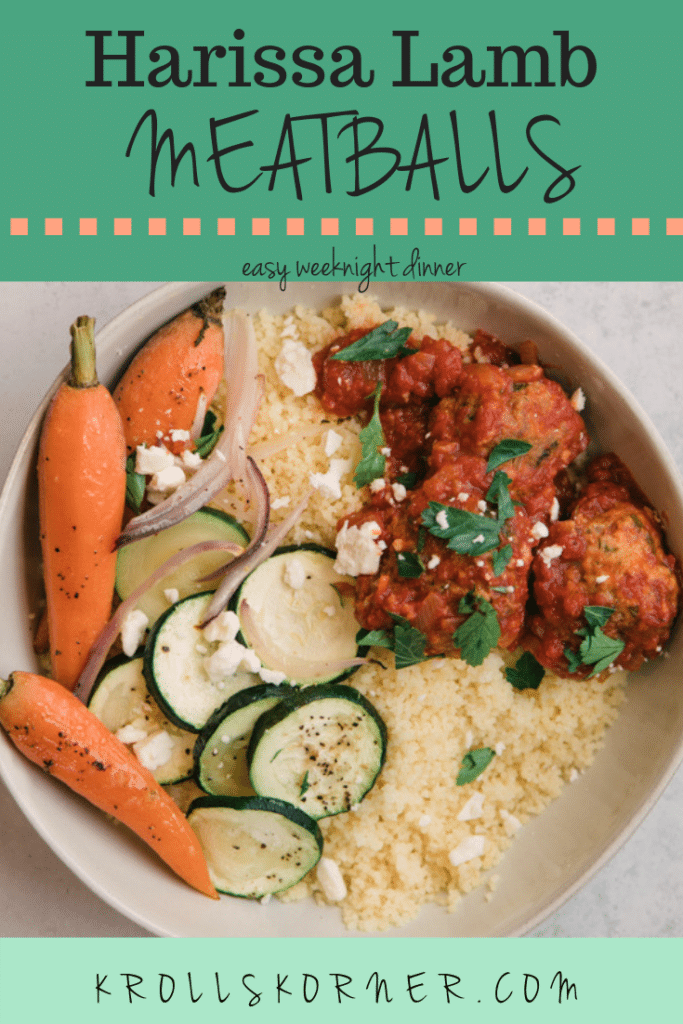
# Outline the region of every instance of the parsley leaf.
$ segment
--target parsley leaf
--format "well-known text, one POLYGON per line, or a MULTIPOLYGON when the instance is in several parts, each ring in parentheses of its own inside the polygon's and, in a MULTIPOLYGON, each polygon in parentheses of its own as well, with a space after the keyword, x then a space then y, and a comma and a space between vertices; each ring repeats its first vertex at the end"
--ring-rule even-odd
POLYGON ((210 454, 218 441, 223 430, 223 425, 219 429, 208 434, 202 436, 195 442, 195 453, 204 459, 210 454))
POLYGON ((583 664, 595 666, 588 678, 596 676, 610 666, 616 657, 620 655, 624 648, 624 641, 607 636, 599 626, 595 626, 593 633, 583 639, 579 651, 583 664))
POLYGON ((369 631, 362 629, 357 632, 355 639, 356 643, 361 646, 372 646, 381 647, 393 650, 394 644, 394 640, 392 636, 384 630, 375 630, 369 631))
POLYGON ((408 489, 413 489, 419 478, 419 474, 416 472, 407 472, 399 476, 398 475, 396 482, 401 484, 408 489))
POLYGON ((493 519, 430 500, 429 506, 422 512, 422 521, 432 535, 448 541, 448 548, 460 554, 471 555, 479 554, 495 548, 499 542, 499 524, 493 519))
POLYGON ((304 796, 310 787, 309 778, 309 773, 307 770, 305 774, 304 774, 300 789, 300 796, 304 796))
POLYGON ((578 671, 582 663, 581 655, 569 648, 565 648, 563 653, 569 664, 569 669, 570 673, 574 673, 578 671))
POLYGON ((384 475, 386 463, 386 457, 379 452, 379 448, 384 446, 384 437, 379 416, 379 403, 382 386, 380 382, 375 389, 374 410, 371 420, 359 433, 359 438, 362 448, 362 457, 358 464, 353 478, 357 489, 384 475))
POLYGON ((584 616, 590 629, 604 626, 615 610, 605 606, 585 606, 583 610, 584 616))
POLYGON ((336 353, 330 358, 342 361, 360 361, 379 360, 408 355, 415 353, 417 349, 407 347, 405 343, 411 335, 411 328, 404 328, 398 329, 397 321, 389 320, 372 330, 362 338, 336 353))
POLYGON ((493 552, 492 559, 492 565, 494 576, 497 577, 501 575, 511 560, 513 552, 512 546, 508 544, 493 552))
POLYGON ((406 551, 408 552, 397 552, 396 554, 399 576, 403 578, 417 578, 421 576, 425 569, 424 564, 418 553, 406 551))
POLYGON ((125 496, 126 504, 137 514, 140 510, 145 490, 145 476, 136 472, 135 473, 136 453, 132 453, 126 460, 126 491, 125 496))
POLYGON ((492 649, 497 646, 501 634, 497 615, 492 605, 484 598, 470 591, 460 602, 458 608, 459 614, 468 616, 453 634, 453 640, 456 647, 460 648, 460 657, 471 666, 480 666, 492 649))
POLYGON ((545 675, 545 669, 536 659, 531 652, 526 651, 518 660, 515 666, 506 668, 505 673, 506 678, 514 688, 519 690, 530 689, 537 689, 545 675))
POLYGON ((491 472, 502 464, 528 452, 532 447, 531 443, 516 439, 504 439, 497 444, 490 453, 487 465, 487 472, 491 472))
POLYGON ((414 627, 403 617, 391 614, 396 624, 394 630, 394 648, 397 670, 406 667, 428 660, 424 654, 427 638, 420 630, 414 627))
POLYGON ((491 748, 485 747, 469 751, 463 758, 460 770, 456 780, 456 785, 461 786, 470 783, 482 773, 492 760, 495 755, 495 751, 491 748))
POLYGON ((508 486, 512 481, 503 471, 497 471, 494 476, 493 480, 486 494, 486 500, 491 503, 496 503, 498 508, 498 513, 497 518, 500 525, 509 519, 514 518, 515 514, 515 509, 509 493, 508 486))
POLYGON ((418 529, 418 534, 416 546, 417 553, 421 553, 423 549, 426 542, 427 536, 428 531, 421 526, 418 529))

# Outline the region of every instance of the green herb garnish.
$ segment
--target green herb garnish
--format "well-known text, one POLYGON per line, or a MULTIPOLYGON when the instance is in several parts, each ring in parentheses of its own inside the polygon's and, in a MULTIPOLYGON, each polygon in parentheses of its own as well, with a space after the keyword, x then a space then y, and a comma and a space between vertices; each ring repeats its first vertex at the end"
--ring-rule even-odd
POLYGON ((611 665, 624 649, 624 641, 607 636, 602 629, 615 610, 604 606, 585 606, 583 610, 587 625, 574 632, 583 638, 579 648, 578 654, 567 648, 563 652, 568 661, 570 672, 576 672, 581 665, 594 665, 593 670, 587 678, 592 678, 599 674, 611 665))
POLYGON ((432 535, 448 541, 448 548, 464 555, 476 555, 496 547, 499 542, 499 524, 493 519, 430 500, 429 506, 422 512, 422 521, 432 535))
POLYGON ((378 383, 374 393, 374 410, 371 420, 359 433, 362 450, 362 456, 358 464, 353 479, 358 489, 375 479, 383 477, 386 464, 386 457, 378 450, 385 445, 383 432, 379 415, 379 404, 382 384, 378 383))
POLYGON ((391 618, 395 620, 394 635, 394 648, 396 663, 396 669, 404 668, 427 660, 424 654, 427 638, 420 630, 414 627, 403 617, 392 614, 391 618))
POLYGON ((300 789, 300 796, 304 796, 310 787, 309 778, 309 773, 308 771, 304 774, 300 789))
POLYGON ((397 552, 396 554, 399 576, 403 578, 417 578, 422 575, 425 569, 424 564, 418 554, 414 552, 397 552))
POLYGON ((336 353, 330 358, 342 361, 363 361, 388 359, 393 357, 413 354, 418 350, 405 345, 411 333, 411 328, 404 328, 398 329, 397 321, 389 320, 372 330, 362 338, 336 353))
POLYGON ((510 559, 512 558, 513 550, 511 545, 508 544, 493 552, 492 559, 492 565, 494 576, 497 577, 501 575, 509 563, 510 559))
POLYGON ((495 446, 490 453, 487 465, 487 472, 491 472, 496 469, 502 464, 528 452, 533 447, 530 443, 516 439, 504 439, 495 446))
POLYGON ((202 428, 201 436, 195 441, 194 452, 204 459, 209 455, 215 446, 223 430, 222 426, 215 430, 216 416, 210 409, 206 414, 202 428))
POLYGON ((377 630, 369 631, 361 628, 356 635, 355 640, 358 645, 381 647, 393 650, 394 646, 394 640, 392 635, 383 630, 377 630))
POLYGON ((521 655, 515 666, 506 668, 505 673, 506 678, 514 688, 519 690, 530 689, 537 689, 545 674, 545 670, 531 653, 527 651, 521 655))
POLYGON ((570 648, 565 648, 563 653, 569 664, 569 669, 570 673, 574 673, 578 671, 582 663, 582 659, 579 653, 575 652, 570 648))
POLYGON ((408 489, 413 489, 419 478, 419 474, 416 472, 407 472, 397 477, 397 482, 401 484, 408 489))
POLYGON ((136 453, 132 453, 126 460, 126 490, 125 497, 126 503, 135 513, 139 513, 144 496, 145 488, 145 475, 135 472, 136 457, 136 453))
POLYGON ((459 601, 458 613, 467 617, 456 630, 453 635, 453 641, 456 647, 460 648, 460 657, 471 666, 479 666, 498 643, 501 635, 498 618, 494 608, 486 599, 471 591, 459 601))
POLYGON ((495 751, 490 746, 469 751, 463 758, 460 770, 456 780, 456 785, 461 786, 470 783, 480 775, 490 763, 495 755, 495 751))
POLYGON ((515 514, 515 509, 509 493, 508 487, 512 481, 503 471, 497 471, 494 476, 493 480, 486 494, 486 501, 497 504, 498 511, 497 518, 500 525, 509 519, 514 518, 515 514))

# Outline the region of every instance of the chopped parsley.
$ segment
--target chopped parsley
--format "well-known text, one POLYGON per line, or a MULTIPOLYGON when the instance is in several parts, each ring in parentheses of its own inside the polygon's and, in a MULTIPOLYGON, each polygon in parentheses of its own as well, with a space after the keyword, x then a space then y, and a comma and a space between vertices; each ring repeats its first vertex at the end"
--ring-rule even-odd
POLYGON ((448 548, 464 555, 476 555, 490 550, 498 545, 500 525, 497 520, 430 500, 429 506, 422 512, 422 521, 432 535, 442 539, 446 539, 448 548))
POLYGON ((145 487, 145 476, 135 472, 136 454, 134 451, 126 460, 126 492, 125 497, 126 503, 136 514, 140 512, 141 505, 144 497, 145 487))
MULTIPOLYGON (((513 550, 511 545, 507 544, 492 553, 492 565, 494 576, 497 577, 501 575, 509 563, 513 554, 513 550)), ((499 588, 491 588, 494 589, 501 589, 499 588)))
POLYGON ((389 320, 372 330, 360 339, 333 355, 332 359, 343 361, 361 361, 380 360, 409 355, 415 353, 417 349, 407 347, 406 343, 411 333, 411 328, 398 328, 397 321, 389 320))
POLYGON ((309 778, 309 773, 310 772, 306 771, 303 777, 300 789, 300 796, 304 796, 310 787, 309 778))
POLYGON ((576 672, 582 666, 592 665, 593 669, 587 678, 592 678, 608 668, 624 649, 624 641, 607 636, 602 629, 615 610, 604 606, 585 606, 583 610, 587 625, 574 632, 582 638, 578 653, 567 647, 563 652, 567 659, 570 673, 576 672))
POLYGON ((358 489, 375 479, 383 477, 385 471, 386 457, 378 450, 384 446, 385 442, 379 414, 379 404, 382 385, 378 383, 374 393, 374 409, 372 417, 369 422, 359 433, 359 438, 362 448, 362 455, 353 478, 358 489))
POLYGON ((386 648, 395 652, 395 666, 397 670, 428 660, 424 654, 427 638, 420 630, 414 627, 403 617, 392 614, 391 616, 395 623, 393 635, 384 630, 367 631, 362 629, 356 634, 356 643, 362 646, 373 646, 386 648))
POLYGON ((416 472, 410 472, 410 471, 398 476, 396 482, 401 484, 408 489, 414 488, 419 478, 419 474, 416 472))
POLYGON ((504 439, 497 444, 490 453, 487 465, 487 472, 491 472, 496 469, 501 465, 528 452, 532 447, 531 443, 516 439, 504 439))
POLYGON ((530 689, 537 689, 545 675, 545 670, 531 653, 527 651, 521 655, 515 666, 506 668, 505 673, 506 678, 514 688, 519 690, 530 689))
POLYGON ((453 634, 453 642, 460 650, 461 659, 475 667, 481 665, 492 649, 496 647, 501 635, 499 622, 495 609, 486 599, 471 591, 460 600, 458 608, 459 614, 467 616, 453 634))
POLYGON ((417 578, 422 575, 425 569, 424 564, 418 553, 406 551, 407 552, 397 552, 396 554, 399 576, 403 578, 417 578))
POLYGON ((515 509, 508 490, 509 485, 512 481, 503 471, 497 471, 494 476, 493 480, 486 494, 486 501, 497 504, 498 512, 497 516, 500 526, 509 519, 515 518, 515 509))
POLYGON ((201 434, 195 443, 194 450, 202 459, 207 458, 215 446, 223 430, 222 426, 215 430, 216 415, 210 410, 206 413, 201 434))
POLYGON ((456 785, 461 786, 468 784, 478 777, 490 763, 495 755, 495 751, 490 746, 469 751, 463 758, 460 770, 456 780, 456 785))
POLYGON ((356 643, 361 646, 369 646, 382 647, 393 651, 394 643, 393 636, 388 633, 384 630, 375 630, 369 631, 361 628, 357 633, 355 639, 356 643))

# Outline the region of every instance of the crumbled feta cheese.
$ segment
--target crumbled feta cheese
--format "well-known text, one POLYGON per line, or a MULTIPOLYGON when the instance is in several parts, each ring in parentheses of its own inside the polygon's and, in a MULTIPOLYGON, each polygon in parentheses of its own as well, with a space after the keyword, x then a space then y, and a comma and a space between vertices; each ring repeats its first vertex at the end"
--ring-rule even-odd
POLYGON ((339 448, 343 441, 343 437, 331 428, 327 432, 325 442, 325 455, 330 458, 339 448))
POLYGON ((540 551, 540 556, 545 565, 549 567, 552 560, 560 557, 564 549, 561 545, 549 545, 540 551))
POLYGON ((217 642, 228 642, 234 640, 240 628, 239 618, 234 611, 224 611, 220 613, 205 626, 202 632, 205 639, 210 643, 217 642))
POLYGON ((442 509, 435 515, 435 520, 437 524, 441 529, 446 530, 449 528, 449 524, 446 509, 442 509))
POLYGON ((316 871, 316 877, 326 898, 331 902, 337 902, 345 898, 347 894, 347 889, 340 870, 336 862, 330 858, 326 857, 321 857, 318 863, 316 871))
POLYGON ((576 412, 580 412, 585 408, 586 398, 581 386, 575 390, 570 399, 570 403, 576 412))
POLYGON ((328 470, 326 474, 316 473, 310 473, 310 482, 313 487, 321 492, 326 497, 333 499, 337 499, 341 498, 341 477, 351 469, 351 460, 347 459, 332 459, 328 470))
POLYGON ((289 495, 286 495, 273 500, 270 505, 271 510, 276 510, 281 508, 286 507, 290 504, 291 499, 289 495))
POLYGON ((600 584, 604 583, 610 579, 609 575, 601 575, 597 577, 596 578, 596 583, 600 584))
POLYGON ((202 464, 202 457, 196 452, 194 452, 189 449, 185 449, 181 454, 181 458, 183 463, 187 469, 196 469, 202 464))
POLYGON ((153 474, 149 484, 151 490, 159 492, 169 492, 175 489, 185 482, 186 477, 184 470, 180 467, 175 465, 171 465, 153 474))
POLYGON ((486 540, 483 534, 480 534, 473 538, 472 544, 473 543, 482 543, 486 540))
POLYGON ((432 819, 429 814, 423 814, 420 818, 418 822, 418 828, 422 830, 428 827, 431 823, 432 819))
POLYGON ((328 605, 323 607, 323 612, 330 618, 336 615, 336 609, 334 605, 328 605))
POLYGON ((499 742, 494 745, 494 750, 497 756, 501 756, 505 749, 505 745, 503 742, 499 742))
POLYGON ((548 528, 541 522, 536 522, 532 528, 531 533, 532 537, 536 540, 539 541, 544 538, 548 537, 549 533, 548 528))
POLYGON ((404 500, 407 495, 407 491, 404 485, 397 483, 392 483, 392 490, 393 496, 396 502, 400 502, 404 500))
POLYGON ((551 505, 550 512, 550 521, 557 521, 559 514, 560 509, 558 499, 554 497, 551 505))
POLYGON ((162 730, 134 744, 133 749, 136 756, 142 765, 152 771, 164 765, 170 758, 173 752, 173 739, 167 731, 162 730))
POLYGON ((504 832, 509 836, 513 836, 522 826, 520 821, 515 816, 511 814, 505 809, 501 809, 500 815, 503 821, 504 832))
POLYGON ((475 559, 475 564, 479 567, 484 567, 485 564, 483 560, 479 559, 477 559, 476 561, 475 559))
POLYGON ((164 596, 169 605, 172 605, 178 602, 179 598, 179 593, 178 589, 174 588, 169 588, 164 590, 164 596))
POLYGON ((572 767, 569 774, 569 783, 574 782, 579 777, 579 773, 576 768, 572 767))
POLYGON ((286 681, 287 677, 285 673, 280 671, 267 669, 262 665, 257 672, 264 683, 268 683, 274 685, 279 685, 286 681))
POLYGON ((520 568, 524 566, 524 559, 520 558, 516 560, 516 566, 520 568))
POLYGON ((251 672, 258 673, 261 668, 260 660, 252 651, 235 640, 232 640, 221 644, 214 653, 204 658, 203 665, 208 677, 212 682, 216 682, 227 677, 234 675, 237 670, 242 667, 251 672))
POLYGON ((461 841, 456 848, 450 851, 449 856, 450 863, 455 867, 479 857, 483 856, 486 845, 486 838, 482 835, 470 835, 461 841))
POLYGON ((441 560, 438 555, 433 555, 430 559, 427 564, 427 569, 434 569, 440 564, 441 560))
POLYGON ((147 736, 147 732, 144 730, 132 724, 128 724, 119 729, 115 734, 120 741, 125 744, 132 744, 144 740, 147 736))
POLYGON ((457 500, 461 502, 465 502, 469 499, 470 495, 468 492, 459 492, 457 496, 457 500))
POLYGON ((381 527, 374 520, 364 522, 361 526, 349 526, 346 520, 336 538, 337 557, 333 567, 339 574, 355 576, 375 573, 379 568, 381 553, 377 540, 381 533, 381 527))
POLYGON ((162 471, 174 465, 174 455, 163 446, 156 446, 146 447, 141 445, 136 448, 136 453, 135 472, 144 475, 151 475, 162 471))
POLYGON ((484 500, 478 500, 477 503, 477 507, 481 512, 485 512, 487 508, 487 502, 484 500))
POLYGON ((295 396, 300 397, 313 391, 316 384, 316 373, 312 361, 312 355, 302 343, 291 338, 283 338, 282 347, 275 361, 275 370, 282 383, 293 392, 295 396))
POLYGON ((381 478, 376 478, 370 482, 369 486, 372 493, 377 493, 385 488, 386 482, 384 478, 380 477, 381 478))
POLYGON ((121 640, 124 654, 129 657, 133 656, 143 640, 149 623, 148 617, 140 610, 134 609, 124 618, 121 629, 121 640))
POLYGON ((183 429, 171 429, 169 433, 170 439, 173 442, 182 442, 190 440, 190 431, 183 429))
POLYGON ((380 454, 384 455, 385 457, 389 457, 391 454, 391 448, 387 447, 384 447, 380 449, 380 454))
POLYGON ((484 797, 482 792, 477 791, 473 793, 457 815, 458 821, 469 821, 481 817, 483 809, 484 797))
POLYGON ((304 586, 306 579, 306 569, 304 563, 299 559, 293 558, 286 561, 283 573, 283 580, 292 590, 299 590, 304 586))

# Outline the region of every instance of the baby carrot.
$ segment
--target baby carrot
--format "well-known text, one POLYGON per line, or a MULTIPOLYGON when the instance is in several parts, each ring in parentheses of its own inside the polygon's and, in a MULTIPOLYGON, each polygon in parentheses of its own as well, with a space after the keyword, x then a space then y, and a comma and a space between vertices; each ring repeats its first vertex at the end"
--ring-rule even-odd
POLYGON ((31 673, 14 672, 7 681, 0 679, 0 723, 16 747, 29 759, 97 807, 125 824, 150 846, 174 872, 199 891, 213 898, 219 898, 210 880, 204 856, 196 836, 178 807, 134 756, 76 697, 55 681, 31 673))
POLYGON ((114 544, 121 528, 125 496, 125 445, 121 421, 110 393, 96 379, 93 319, 81 316, 72 327, 71 374, 55 395, 45 417, 39 445, 38 468, 40 527, 53 677, 72 690, 94 642, 111 615, 116 563, 114 544))
POLYGON ((190 432, 201 400, 205 411, 211 403, 223 374, 224 346, 221 316, 225 289, 219 288, 158 330, 137 353, 113 393, 123 422, 127 447, 129 454, 140 444, 157 445, 160 439, 176 455, 189 446, 189 440, 174 438, 172 431, 190 432))

